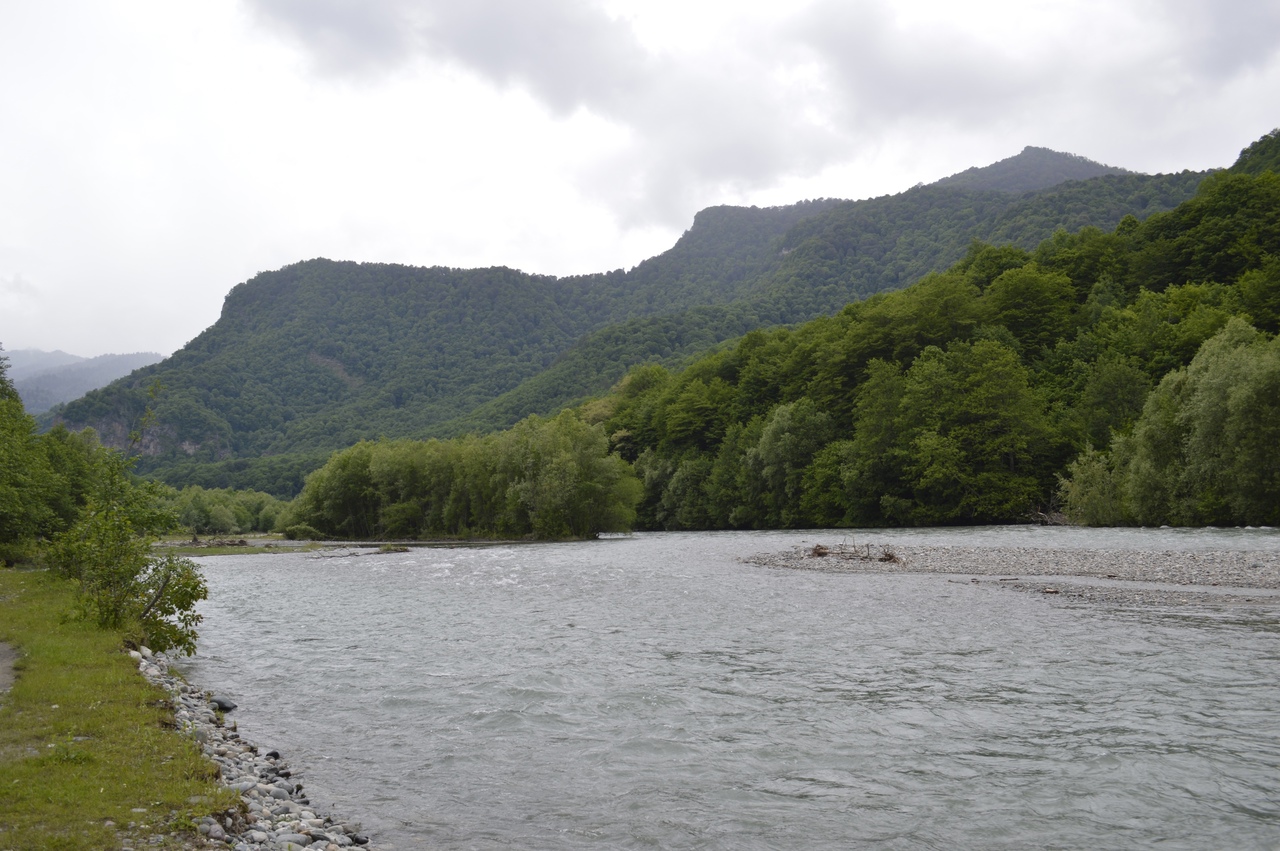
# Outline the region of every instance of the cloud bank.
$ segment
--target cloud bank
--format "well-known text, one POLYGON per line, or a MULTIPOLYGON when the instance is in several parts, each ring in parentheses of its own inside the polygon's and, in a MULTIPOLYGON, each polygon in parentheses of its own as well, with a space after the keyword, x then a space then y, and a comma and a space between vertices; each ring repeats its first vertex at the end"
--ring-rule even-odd
MULTIPOLYGON (((249 0, 259 22, 306 52, 315 74, 361 86, 410 69, 450 69, 473 75, 496 87, 522 90, 557 117, 587 112, 624 130, 626 143, 583 170, 581 186, 613 207, 626 222, 687 220, 690 204, 717 192, 748 192, 791 176, 811 176, 856 159, 891 131, 918 137, 1077 123, 1119 121, 1124 112, 1147 111, 1153 133, 1189 106, 1241 78, 1278 64, 1280 6, 1250 2, 1045 3, 989 4, 979 13, 964 4, 817 1, 781 18, 745 6, 724 6, 701 51, 671 50, 645 43, 625 8, 572 0, 422 0, 249 0)), ((1014 139, 1009 153, 1022 144, 1052 140, 1014 139)))

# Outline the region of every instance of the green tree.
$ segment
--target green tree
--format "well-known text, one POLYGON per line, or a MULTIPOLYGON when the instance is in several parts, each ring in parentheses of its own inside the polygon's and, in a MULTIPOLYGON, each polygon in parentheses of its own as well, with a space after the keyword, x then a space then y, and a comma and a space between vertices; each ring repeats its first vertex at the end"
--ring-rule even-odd
POLYGON ((1087 451, 1069 467, 1062 486, 1069 513, 1084 523, 1110 523, 1120 519, 1145 524, 1201 525, 1274 524, 1280 521, 1280 341, 1257 331, 1239 318, 1232 318, 1221 331, 1203 344, 1188 366, 1168 373, 1149 396, 1131 434, 1116 439, 1109 456, 1087 451))
POLYGON ((835 432, 831 415, 819 409, 808 397, 775 407, 765 419, 757 445, 746 453, 746 471, 755 484, 752 489, 760 493, 764 512, 763 523, 770 527, 792 527, 807 524, 808 518, 802 504, 804 475, 815 455, 833 439, 835 432))
POLYGON ((904 374, 893 364, 875 363, 860 393, 853 441, 840 451, 844 458, 844 479, 853 522, 912 524, 1009 521, 1021 518, 1047 493, 1050 467, 1045 463, 1054 450, 1056 441, 1042 401, 1030 385, 1031 374, 1012 350, 992 340, 927 348, 904 374))
POLYGON ((987 289, 984 297, 992 310, 993 319, 1010 330, 1028 353, 1041 352, 1066 335, 1074 323, 1075 303, 1075 291, 1069 277, 1062 273, 1046 271, 1031 263, 1024 266, 1006 271, 994 280, 987 289))
POLYGON ((151 552, 158 533, 171 527, 176 519, 161 507, 161 494, 154 483, 135 483, 129 477, 130 462, 117 453, 102 449, 96 455, 93 481, 82 516, 71 528, 57 537, 50 546, 49 559, 54 571, 79 583, 82 613, 102 627, 132 631, 136 640, 160 651, 171 650, 186 654, 194 653, 200 616, 193 607, 207 596, 207 588, 197 566, 189 560, 151 552))

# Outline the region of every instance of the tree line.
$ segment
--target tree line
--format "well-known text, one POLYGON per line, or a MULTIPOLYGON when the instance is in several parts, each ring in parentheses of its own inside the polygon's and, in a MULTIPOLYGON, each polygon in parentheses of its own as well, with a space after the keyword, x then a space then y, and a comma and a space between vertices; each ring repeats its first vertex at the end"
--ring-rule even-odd
POLYGON ((1280 517, 1280 223, 1280 179, 1270 172, 1217 174, 1188 203, 1143 222, 1127 217, 1112 231, 1059 232, 1033 250, 974 242, 962 261, 899 292, 878 295, 797 327, 755 331, 676 370, 654 363, 631 370, 611 392, 548 420, 533 416, 508 431, 447 441, 364 442, 337 454, 311 478, 285 514, 321 533, 346 537, 514 536, 559 537, 627 527, 680 530, 1023 522, 1062 513, 1079 523, 1274 524, 1280 517), (573 518, 607 506, 610 523, 574 522, 573 518))
POLYGON ((942 271, 963 257, 972 238, 1014 242, 1030 250, 1060 226, 1112 228, 1126 212, 1142 217, 1190 197, 1203 174, 1111 175, 1027 193, 931 186, 858 202, 821 200, 774 208, 709 207, 671 249, 628 270, 555 279, 504 268, 454 269, 310 260, 256 276, 231 290, 218 321, 168 360, 53 411, 44 421, 95 427, 104 443, 120 448, 149 404, 156 417, 141 444, 137 470, 172 484, 256 489, 291 498, 330 452, 365 439, 445 437, 509 428, 531 412, 550 417, 563 407, 608 390, 630 367, 654 361, 670 366, 756 328, 800 322, 837 311, 849 301, 904 287, 930 272, 942 271), (152 404, 148 393, 157 380, 165 390, 152 404))
POLYGON ((963 261, 900 292, 874 296, 827 317, 790 329, 757 332, 676 372, 653 366, 631 372, 613 393, 584 408, 608 430, 615 449, 634 464, 645 488, 637 519, 642 528, 686 529, 1015 522, 1062 508, 1077 521, 1115 523, 1275 523, 1280 521, 1280 441, 1275 439, 1278 400, 1274 337, 1280 318, 1280 178, 1266 174, 1223 173, 1208 180, 1195 198, 1142 224, 1129 217, 1110 233, 1092 228, 1057 234, 1033 251, 975 243, 963 261))
POLYGON ((164 506, 163 486, 133 477, 130 462, 123 454, 103 447, 91 431, 73 433, 61 428, 37 435, 34 419, 27 414, 7 374, 7 360, 0 352, 0 563, 43 563, 53 574, 74 582, 78 590, 76 611, 68 614, 92 620, 102 627, 124 630, 131 641, 160 650, 194 653, 200 616, 194 607, 208 592, 197 566, 189 560, 155 552, 151 544, 177 520, 164 506))

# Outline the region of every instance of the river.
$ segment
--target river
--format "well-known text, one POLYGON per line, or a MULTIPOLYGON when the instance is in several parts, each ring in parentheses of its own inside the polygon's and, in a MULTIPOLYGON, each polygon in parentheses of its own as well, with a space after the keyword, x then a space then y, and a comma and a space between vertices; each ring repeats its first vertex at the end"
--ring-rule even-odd
POLYGON ((650 534, 580 543, 425 549, 378 555, 289 554, 201 559, 210 589, 197 657, 181 665, 192 681, 238 701, 233 718, 246 738, 285 753, 320 810, 362 821, 380 849, 698 848, 721 849, 1274 848, 1280 846, 1280 624, 1276 610, 1134 609, 1070 604, 933 575, 847 575, 784 571, 743 564, 738 558, 806 543, 871 542, 1128 549, 1279 549, 1280 533, 1242 530, 1051 530, 1013 527, 930 531, 650 534))

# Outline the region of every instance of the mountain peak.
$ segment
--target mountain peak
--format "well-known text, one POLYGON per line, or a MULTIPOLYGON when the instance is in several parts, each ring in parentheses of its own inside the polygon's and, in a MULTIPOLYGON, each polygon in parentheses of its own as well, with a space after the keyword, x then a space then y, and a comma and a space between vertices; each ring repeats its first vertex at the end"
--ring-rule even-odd
POLYGON ((1027 146, 1018 154, 984 167, 974 167, 937 181, 932 185, 975 190, 991 190, 1012 193, 1022 193, 1046 188, 1071 180, 1084 180, 1108 174, 1133 174, 1129 170, 1105 165, 1075 154, 1060 152, 1041 147, 1027 146))

